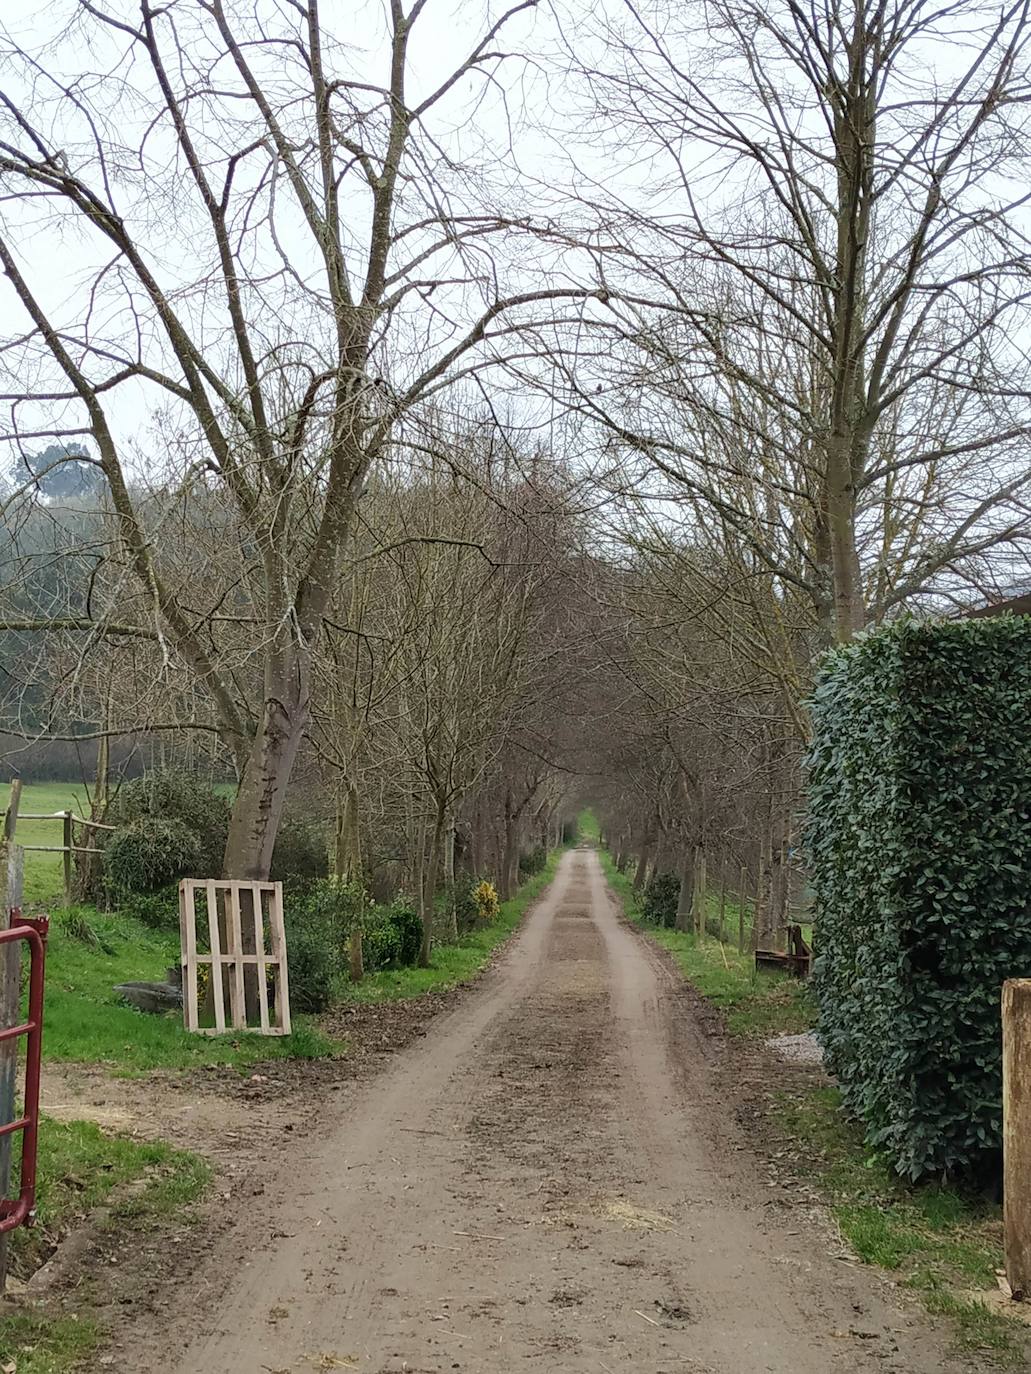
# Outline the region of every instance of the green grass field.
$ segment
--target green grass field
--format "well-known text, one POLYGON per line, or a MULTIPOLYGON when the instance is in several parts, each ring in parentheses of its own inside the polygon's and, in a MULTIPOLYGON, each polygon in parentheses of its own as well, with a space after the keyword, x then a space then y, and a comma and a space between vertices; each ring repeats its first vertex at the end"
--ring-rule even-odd
MULTIPOLYGON (((22 787, 20 814, 40 814, 48 816, 69 808, 78 815, 88 814, 88 802, 85 789, 82 785, 60 782, 26 784, 22 787)), ((61 903, 63 896, 62 855, 27 851, 25 858, 25 882, 24 901, 26 907, 61 903)), ((61 819, 38 821, 19 819, 15 837, 21 845, 61 845, 63 832, 61 819)), ((6 811, 10 792, 9 784, 0 784, 0 810, 6 811)))
POLYGON ((164 980, 167 968, 180 962, 179 935, 152 930, 124 914, 103 914, 84 906, 54 913, 49 941, 44 1036, 44 1058, 56 1060, 103 1063, 120 1072, 138 1073, 158 1068, 184 1069, 205 1064, 232 1064, 241 1068, 265 1059, 292 1057, 312 1058, 332 1054, 337 1047, 304 1018, 297 1018, 292 1036, 266 1037, 252 1034, 211 1037, 191 1035, 184 1030, 179 1012, 162 1016, 143 1014, 120 1000, 113 987, 123 982, 164 980), (85 941, 75 932, 90 931, 97 943, 85 941))

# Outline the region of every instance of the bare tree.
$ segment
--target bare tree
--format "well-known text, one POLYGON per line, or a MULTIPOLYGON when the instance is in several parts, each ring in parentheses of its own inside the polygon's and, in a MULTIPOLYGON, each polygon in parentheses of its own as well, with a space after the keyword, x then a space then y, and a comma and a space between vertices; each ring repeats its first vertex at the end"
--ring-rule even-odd
POLYGON ((851 5, 720 0, 706 5, 627 2, 585 20, 568 43, 568 64, 589 96, 592 139, 650 169, 631 197, 581 174, 581 196, 601 225, 587 244, 609 295, 594 325, 600 341, 586 364, 564 368, 569 405, 608 435, 621 486, 652 480, 654 494, 687 493, 704 519, 731 529, 781 583, 792 582, 809 598, 822 640, 847 639, 862 623, 922 594, 983 576, 987 551, 1027 553, 1029 392, 1022 379, 1029 303, 1026 168, 1028 140, 1027 5, 964 0, 950 7, 866 0, 851 5))
POLYGON ((240 774, 224 865, 234 877, 266 876, 288 782, 311 713, 312 659, 364 483, 405 416, 455 376, 497 362, 530 316, 546 321, 585 295, 581 289, 503 285, 500 247, 521 225, 486 202, 486 189, 451 155, 447 131, 485 95, 505 58, 498 39, 523 2, 488 20, 454 67, 417 92, 411 74, 412 50, 433 6, 391 0, 375 60, 340 39, 321 15, 318 2, 246 10, 222 0, 183 0, 175 5, 78 0, 61 39, 34 52, 0 29, 10 86, 0 97, 0 262, 9 286, 10 327, 2 350, 9 437, 23 448, 44 438, 91 438, 117 526, 119 550, 144 601, 141 615, 123 625, 112 601, 71 616, 11 615, 5 627, 84 637, 136 634, 155 644, 160 671, 186 672, 202 693, 240 774), (141 404, 162 407, 161 432, 170 450, 151 461, 162 487, 174 480, 187 503, 206 492, 225 506, 227 538, 247 567, 227 609, 193 606, 161 569, 164 511, 140 500, 132 450, 122 435, 141 404), (80 289, 54 297, 51 253, 38 250, 63 240, 77 244, 80 289), (245 634, 259 685, 226 669, 219 639, 226 621, 245 634))

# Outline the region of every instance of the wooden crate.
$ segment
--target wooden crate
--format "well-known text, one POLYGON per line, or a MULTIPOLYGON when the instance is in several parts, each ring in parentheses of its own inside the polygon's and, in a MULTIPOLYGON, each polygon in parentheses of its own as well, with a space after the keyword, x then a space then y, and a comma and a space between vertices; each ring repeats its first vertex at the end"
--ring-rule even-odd
POLYGON ((212 1036, 230 1031, 250 1030, 267 1035, 290 1034, 288 971, 281 883, 216 880, 182 879, 179 890, 183 1005, 186 1030, 212 1036), (247 1015, 247 969, 255 970, 257 1020, 247 1015), (200 997, 198 982, 199 971, 210 967, 210 998, 200 997), (200 1026, 203 1002, 210 1003, 214 1025, 200 1026), (273 980, 274 995, 270 1000, 269 977, 273 980))

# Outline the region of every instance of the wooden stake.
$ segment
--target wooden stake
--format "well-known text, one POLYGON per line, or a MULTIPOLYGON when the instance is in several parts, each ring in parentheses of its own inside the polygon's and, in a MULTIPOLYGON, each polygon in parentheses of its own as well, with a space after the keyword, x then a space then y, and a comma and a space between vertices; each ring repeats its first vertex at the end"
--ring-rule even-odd
POLYGON ((1004 1231, 1006 1276, 1014 1298, 1019 1301, 1031 1298, 1031 979, 1015 979, 1004 982, 1002 994, 1004 1184, 1004 1231))
POLYGON ((63 860, 64 892, 65 905, 72 905, 72 889, 73 885, 72 872, 73 825, 72 827, 73 811, 67 810, 62 813, 63 821, 63 845, 64 849, 63 860))
POLYGON ((745 865, 741 867, 738 894, 739 913, 738 930, 738 952, 742 955, 745 951, 745 915, 747 872, 745 865))
POLYGON ((718 936, 721 946, 725 943, 726 931, 726 859, 722 857, 720 865, 719 890, 720 894, 719 901, 718 936))

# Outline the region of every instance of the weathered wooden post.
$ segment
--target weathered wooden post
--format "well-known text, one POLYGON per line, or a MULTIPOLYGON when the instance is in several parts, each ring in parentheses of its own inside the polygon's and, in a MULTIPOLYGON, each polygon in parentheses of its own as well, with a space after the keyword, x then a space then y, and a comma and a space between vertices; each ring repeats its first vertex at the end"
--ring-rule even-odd
POLYGON ((1004 1190, 1004 1232, 1006 1276, 1014 1299, 1021 1301, 1031 1296, 1031 979, 1015 979, 1004 982, 1002 994, 1004 1190))
POLYGON ((738 954, 745 954, 745 916, 747 881, 747 871, 746 866, 742 865, 740 874, 738 894, 739 915, 738 924, 738 954))
POLYGON ((719 893, 718 938, 721 944, 725 943, 726 929, 726 859, 722 858, 720 864, 719 893))
POLYGON ((73 811, 66 810, 62 813, 63 819, 63 876, 65 905, 71 905, 73 892, 72 848, 73 844, 73 811))
MULTIPOLYGON (((21 907, 23 889, 24 851, 15 842, 15 837, 22 782, 15 780, 11 786, 0 846, 0 928, 8 928, 13 910, 21 907)), ((20 1017, 20 942, 12 941, 0 954, 0 1028, 17 1024, 20 1017)), ((18 1040, 0 1043, 0 1124, 7 1124, 16 1118, 18 1040)), ((0 1136, 0 1197, 6 1197, 10 1185, 12 1136, 0 1136)), ((0 1294, 6 1287, 8 1256, 7 1235, 0 1235, 0 1294)))

